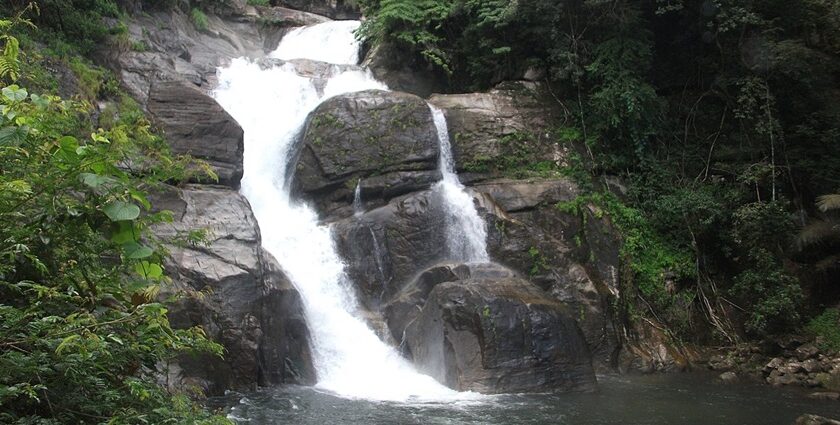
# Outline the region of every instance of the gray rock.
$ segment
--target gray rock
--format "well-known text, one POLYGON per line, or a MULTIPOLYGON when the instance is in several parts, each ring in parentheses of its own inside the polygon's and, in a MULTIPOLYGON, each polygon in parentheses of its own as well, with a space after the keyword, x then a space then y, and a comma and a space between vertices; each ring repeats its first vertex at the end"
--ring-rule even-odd
POLYGON ((190 186, 154 196, 156 208, 174 211, 174 223, 158 224, 151 230, 168 247, 170 254, 165 263, 165 269, 174 282, 162 296, 178 292, 182 295, 169 310, 171 324, 177 328, 202 327, 209 338, 222 344, 226 350, 224 359, 206 356, 178 358, 170 371, 170 385, 177 387, 189 383, 198 384, 209 395, 219 395, 229 389, 249 390, 258 385, 284 382, 309 383, 315 381, 308 344, 308 331, 303 320, 303 312, 299 294, 292 287, 273 258, 262 249, 258 226, 246 200, 238 193, 221 187, 190 186), (192 245, 179 242, 189 230, 204 229, 209 234, 205 245, 192 245))
POLYGON ((840 421, 835 420, 815 415, 810 414, 806 414, 801 416, 796 419, 795 425, 840 425, 840 421))
POLYGON ((417 274, 431 266, 446 261, 445 236, 443 227, 439 225, 442 214, 440 210, 440 201, 430 190, 392 199, 387 205, 368 211, 359 217, 351 217, 334 223, 333 228, 337 248, 347 264, 346 271, 357 287, 361 302, 370 309, 377 310, 381 303, 390 299, 414 279, 417 274))
POLYGON ((414 94, 425 98, 436 92, 441 92, 445 90, 447 82, 445 76, 430 66, 423 58, 414 56, 405 50, 390 43, 380 43, 373 47, 367 54, 362 64, 369 69, 378 80, 384 82, 390 89, 414 94))
POLYGON ((314 202, 318 210, 328 216, 334 213, 341 215, 340 209, 352 205, 354 189, 358 180, 374 176, 376 182, 363 188, 363 199, 387 199, 410 191, 426 188, 435 181, 439 151, 436 132, 428 106, 420 97, 403 93, 373 90, 336 96, 322 103, 309 117, 304 134, 299 156, 294 169, 293 188, 295 192, 314 202))
POLYGON ((147 108, 154 119, 163 130, 164 134, 174 153, 179 154, 186 154, 208 162, 218 176, 221 183, 237 189, 243 173, 244 133, 236 121, 211 97, 189 83, 181 81, 155 81, 150 91, 147 108))
POLYGON ((738 375, 734 372, 729 371, 731 372, 725 372, 721 374, 718 378, 722 381, 726 383, 732 383, 737 381, 738 379, 738 375))
POLYGON ((834 392, 815 392, 808 395, 808 398, 818 400, 830 400, 835 401, 840 400, 840 393, 834 392))
POLYGON ((810 359, 816 358, 820 352, 819 348, 814 345, 809 343, 798 347, 795 351, 796 356, 800 361, 804 361, 810 359))
POLYGON ((493 259, 525 276, 559 300, 568 304, 574 310, 592 351, 596 368, 605 371, 616 368, 620 344, 614 316, 613 302, 619 295, 618 267, 620 242, 616 232, 606 218, 589 209, 585 209, 586 219, 566 213, 555 207, 557 203, 574 200, 578 196, 577 187, 566 179, 526 181, 497 180, 476 184, 472 188, 481 194, 481 203, 488 230, 488 249, 493 259))
POLYGON ((451 388, 489 393, 589 390, 594 388, 595 378, 587 345, 579 329, 562 304, 553 300, 528 282, 517 278, 486 279, 479 278, 438 284, 432 290, 426 303, 419 315, 407 328, 405 342, 418 368, 451 388))
POLYGON ((460 171, 495 173, 500 171, 498 165, 516 156, 521 156, 524 147, 531 151, 533 162, 549 161, 561 166, 568 165, 569 148, 557 143, 550 130, 556 114, 556 103, 549 94, 545 86, 539 83, 521 81, 504 83, 485 93, 434 95, 429 98, 430 103, 444 110, 449 126, 449 131, 453 147, 453 155, 460 171), (521 152, 515 152, 511 149, 517 149, 521 152), (515 144, 522 144, 518 149, 515 144))

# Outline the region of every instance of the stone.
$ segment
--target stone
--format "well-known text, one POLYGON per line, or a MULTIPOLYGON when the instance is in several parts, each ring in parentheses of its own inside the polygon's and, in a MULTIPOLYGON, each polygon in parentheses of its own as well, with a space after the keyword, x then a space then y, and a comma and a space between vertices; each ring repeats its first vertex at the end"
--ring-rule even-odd
POLYGON ((580 330, 563 305, 526 281, 518 278, 472 278, 465 280, 438 284, 432 290, 420 314, 406 329, 405 344, 418 369, 453 389, 486 393, 501 393, 594 390, 595 378, 588 348, 580 330))
POLYGON ((831 400, 835 401, 840 400, 840 393, 834 392, 815 392, 808 395, 808 398, 818 400, 831 400))
POLYGON ((795 422, 795 425, 840 425, 840 421, 827 418, 815 415, 809 414, 798 417, 795 422))
POLYGON ((820 351, 814 344, 809 343, 800 346, 796 348, 795 353, 798 360, 803 361, 815 358, 819 355, 820 351))
POLYGON ((169 383, 173 388, 196 383, 207 395, 220 395, 229 389, 250 390, 259 385, 282 383, 313 383, 315 378, 308 343, 309 334, 303 318, 303 311, 300 298, 273 258, 262 249, 258 226, 245 197, 224 187, 186 186, 154 195, 152 201, 156 208, 173 211, 174 222, 155 225, 151 230, 167 247, 170 253, 164 264, 168 275, 173 279, 173 285, 165 287, 161 296, 166 297, 175 293, 183 295, 169 308, 169 319, 174 328, 202 327, 209 338, 225 347, 225 359, 210 356, 182 356, 168 366, 169 383), (206 245, 191 245, 178 242, 189 230, 206 229, 207 235, 206 245))
POLYGON ((803 369, 809 373, 816 373, 823 372, 824 368, 820 361, 816 359, 812 358, 804 361, 802 364, 803 369))
POLYGON ((147 108, 155 121, 162 129, 167 140, 175 154, 186 154, 208 162, 218 176, 220 183, 236 189, 243 174, 244 132, 238 124, 214 99, 191 84, 183 81, 156 81, 150 90, 147 108))
POLYGON ((738 375, 734 372, 728 371, 730 372, 725 372, 721 374, 718 378, 722 381, 726 383, 732 383, 737 381, 738 379, 738 375))
POLYGON ((784 365, 784 359, 777 357, 772 359, 765 365, 763 369, 764 373, 769 373, 774 370, 778 369, 784 365))
POLYGON ((322 103, 308 118, 293 171, 293 191, 311 202, 324 217, 336 213, 337 217, 350 216, 355 187, 360 178, 363 182, 370 177, 377 177, 381 183, 363 187, 362 197, 367 200, 378 199, 384 202, 395 196, 426 188, 438 179, 437 169, 439 151, 437 134, 429 107, 422 98, 405 93, 371 90, 336 96, 322 103), (401 186, 402 190, 393 190, 401 186))

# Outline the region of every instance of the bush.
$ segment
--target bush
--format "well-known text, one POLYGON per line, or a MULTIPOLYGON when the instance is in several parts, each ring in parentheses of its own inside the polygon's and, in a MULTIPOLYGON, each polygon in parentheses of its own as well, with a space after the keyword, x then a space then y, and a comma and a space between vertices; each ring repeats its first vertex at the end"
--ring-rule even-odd
POLYGON ((254 6, 269 6, 270 2, 270 0, 248 0, 247 4, 254 6))
POLYGON ((195 26, 199 31, 207 31, 209 23, 206 14, 201 10, 197 8, 193 8, 190 14, 191 20, 195 26))
POLYGON ((813 336, 821 339, 820 348, 827 350, 840 351, 840 310, 836 308, 828 308, 819 315, 810 320, 806 326, 806 330, 813 336))

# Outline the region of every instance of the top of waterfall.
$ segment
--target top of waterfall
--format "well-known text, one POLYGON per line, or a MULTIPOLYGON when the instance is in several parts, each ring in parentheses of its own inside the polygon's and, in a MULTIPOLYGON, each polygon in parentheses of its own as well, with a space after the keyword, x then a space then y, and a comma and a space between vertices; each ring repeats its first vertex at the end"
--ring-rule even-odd
POLYGON ((332 21, 295 29, 284 36, 276 50, 270 53, 269 57, 287 60, 296 59, 306 59, 342 65, 355 65, 359 63, 361 43, 355 36, 355 31, 361 25, 361 21, 332 21))

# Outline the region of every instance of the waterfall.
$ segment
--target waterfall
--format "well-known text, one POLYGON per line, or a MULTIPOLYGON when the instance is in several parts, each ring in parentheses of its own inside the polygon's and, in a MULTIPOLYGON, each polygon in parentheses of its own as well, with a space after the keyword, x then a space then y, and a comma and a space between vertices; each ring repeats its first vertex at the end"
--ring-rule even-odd
MULTIPOLYGON (((318 388, 346 397, 382 400, 438 400, 465 397, 418 372, 391 347, 382 342, 359 317, 357 302, 328 227, 319 225, 317 214, 313 209, 292 199, 288 191, 286 166, 296 138, 309 114, 325 99, 337 94, 370 89, 387 89, 384 85, 374 80, 369 73, 356 67, 335 67, 321 95, 311 79, 296 73, 295 63, 262 66, 243 57, 218 70, 219 86, 214 92, 215 99, 240 123, 245 132, 244 174, 241 191, 250 202, 261 229, 263 245, 277 260, 301 294, 309 326, 318 388)), ((277 50, 269 56, 281 59, 303 58, 355 65, 358 61, 359 47, 352 34, 360 22, 328 22, 296 30, 284 37, 277 50)))
POLYGON ((439 194, 445 206, 445 230, 447 247, 451 259, 464 262, 489 262, 486 244, 487 231, 485 223, 476 211, 473 198, 460 181, 455 171, 455 165, 445 116, 442 110, 429 104, 437 131, 440 149, 439 167, 443 179, 434 187, 435 192, 439 194))
POLYGON ((359 179, 356 185, 354 192, 354 198, 353 202, 354 216, 358 217, 364 214, 364 208, 362 199, 361 194, 361 179, 359 179))

